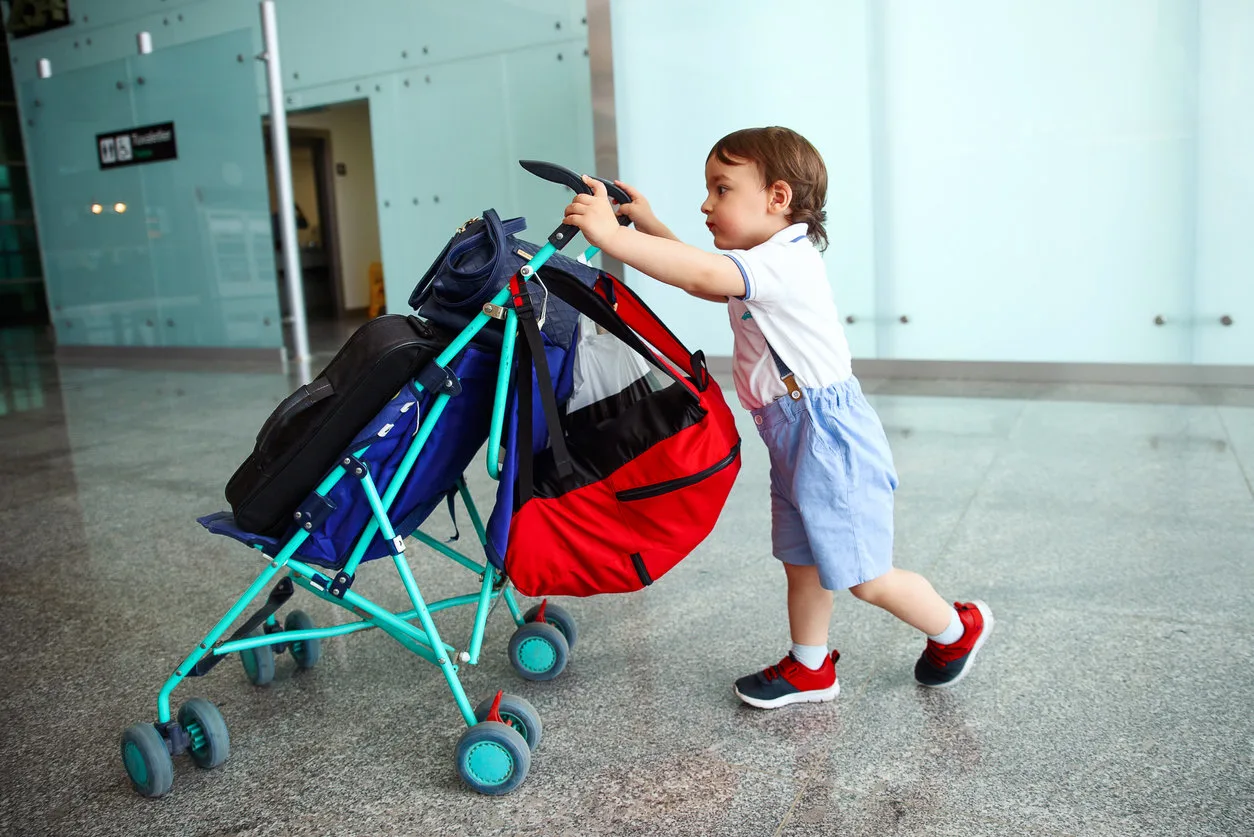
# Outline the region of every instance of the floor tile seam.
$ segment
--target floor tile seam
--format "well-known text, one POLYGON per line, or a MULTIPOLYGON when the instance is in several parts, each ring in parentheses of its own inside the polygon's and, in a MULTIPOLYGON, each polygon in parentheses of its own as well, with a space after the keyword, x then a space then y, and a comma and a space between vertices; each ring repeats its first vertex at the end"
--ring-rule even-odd
POLYGON ((791 818, 793 813, 799 804, 804 794, 809 789, 809 782, 804 782, 802 786, 796 793, 793 800, 784 816, 772 834, 772 837, 778 837, 782 834, 784 829, 791 818))
POLYGON ((1234 442, 1222 412, 1217 405, 1214 409, 1228 445, 1228 449, 1232 454, 1243 477, 1251 497, 1254 498, 1254 483, 1251 479, 1250 473, 1242 459, 1234 442))

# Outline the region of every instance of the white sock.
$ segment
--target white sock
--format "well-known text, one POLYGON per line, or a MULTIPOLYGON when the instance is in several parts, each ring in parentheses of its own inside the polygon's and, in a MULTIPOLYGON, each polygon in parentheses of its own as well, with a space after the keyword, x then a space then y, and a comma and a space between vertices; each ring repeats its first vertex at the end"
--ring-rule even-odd
POLYGON ((951 607, 951 617, 949 625, 946 629, 939 634, 935 635, 929 635, 931 639, 939 644, 946 645, 951 644, 961 639, 965 631, 965 627, 961 621, 957 611, 951 607))
POLYGON ((823 666, 829 652, 826 646, 805 645, 794 643, 791 649, 792 656, 803 665, 812 670, 818 670, 823 666))

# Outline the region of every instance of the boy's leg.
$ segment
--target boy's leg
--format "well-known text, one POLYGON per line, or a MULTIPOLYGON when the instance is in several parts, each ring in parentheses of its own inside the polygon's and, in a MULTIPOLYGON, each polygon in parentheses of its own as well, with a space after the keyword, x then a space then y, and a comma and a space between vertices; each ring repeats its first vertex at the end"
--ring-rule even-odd
POLYGON ((979 601, 950 605, 943 600, 925 578, 910 571, 894 568, 885 574, 851 588, 851 592, 858 598, 881 607, 929 636, 925 650, 915 665, 915 676, 920 684, 931 687, 951 686, 963 678, 994 625, 994 619, 988 606, 979 601))
POLYGON ((852 587, 850 591, 855 597, 884 609, 903 621, 931 636, 938 636, 949 627, 955 609, 937 593, 927 579, 916 573, 895 567, 874 579, 852 587))
POLYGON ((822 587, 817 567, 813 565, 796 565, 784 563, 788 584, 788 609, 791 639, 796 644, 812 646, 827 646, 834 597, 833 592, 822 587))
POLYGON ((790 630, 794 648, 780 663, 737 680, 734 687, 735 694, 745 703, 758 708, 776 708, 794 703, 831 701, 839 694, 839 686, 835 669, 838 652, 826 653, 827 637, 833 604, 833 592, 822 587, 816 566, 784 563, 788 581, 788 603, 790 630), (796 654, 797 646, 822 647, 821 665, 815 668, 803 663, 796 654))

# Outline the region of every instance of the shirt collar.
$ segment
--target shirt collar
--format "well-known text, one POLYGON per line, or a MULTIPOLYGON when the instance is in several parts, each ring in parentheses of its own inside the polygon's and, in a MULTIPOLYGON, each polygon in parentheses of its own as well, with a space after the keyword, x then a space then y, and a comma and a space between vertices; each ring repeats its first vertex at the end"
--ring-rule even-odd
POLYGON ((772 236, 769 241, 777 243, 792 243, 799 238, 805 240, 808 236, 808 225, 803 223, 797 223, 789 226, 772 236))

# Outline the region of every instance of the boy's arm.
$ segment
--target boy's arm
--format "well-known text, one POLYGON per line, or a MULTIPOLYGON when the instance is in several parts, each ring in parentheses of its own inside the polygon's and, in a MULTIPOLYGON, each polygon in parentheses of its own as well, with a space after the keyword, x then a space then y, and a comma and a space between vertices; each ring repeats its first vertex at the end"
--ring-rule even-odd
MULTIPOLYGON (((607 254, 658 280, 705 299, 725 301, 727 297, 744 295, 746 291, 745 279, 739 268, 729 257, 708 253, 679 241, 648 235, 637 230, 616 225, 598 246, 607 254)), ((579 226, 578 216, 566 220, 579 226)), ((589 230, 583 227, 586 238, 589 230)))
POLYGON ((589 242, 609 255, 658 280, 705 299, 724 301, 726 297, 743 295, 746 291, 746 283, 738 265, 729 258, 705 252, 676 240, 647 234, 635 229, 620 226, 606 195, 604 186, 598 181, 586 177, 586 182, 594 191, 593 195, 580 195, 568 206, 564 222, 578 227, 589 242))

